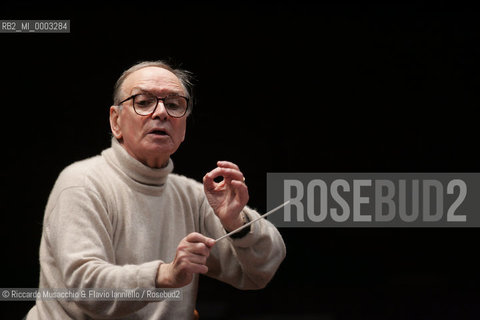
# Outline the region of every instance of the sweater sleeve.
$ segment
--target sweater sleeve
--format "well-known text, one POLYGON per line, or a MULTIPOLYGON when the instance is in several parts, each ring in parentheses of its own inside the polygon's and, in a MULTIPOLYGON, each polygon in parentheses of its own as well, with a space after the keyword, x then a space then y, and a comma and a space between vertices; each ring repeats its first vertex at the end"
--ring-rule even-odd
MULTIPOLYGON (((272 278, 286 255, 286 250, 285 245, 281 236, 277 229, 267 220, 262 219, 251 225, 251 230, 248 234, 241 238, 233 239, 229 237, 216 243, 212 249, 209 257, 207 261, 207 265, 209 269, 207 275, 213 278, 220 280, 240 289, 248 290, 264 288, 272 278)), ((227 233, 213 211, 206 198, 201 207, 201 225, 204 229, 204 234, 215 239, 227 233)), ((252 220, 260 216, 255 210, 245 207, 242 211, 252 220)))
MULTIPOLYGON (((158 267, 162 261, 154 261, 138 265, 115 265, 115 254, 112 239, 114 230, 106 206, 95 192, 84 187, 70 187, 61 191, 54 203, 50 213, 45 221, 44 228, 47 246, 55 264, 45 272, 57 273, 53 277, 61 277, 57 283, 62 283, 67 288, 105 288, 112 289, 155 288, 155 279, 158 267)), ((111 318, 128 315, 144 307, 148 303, 144 301, 114 301, 82 300, 75 303, 87 314, 92 317, 111 318)))

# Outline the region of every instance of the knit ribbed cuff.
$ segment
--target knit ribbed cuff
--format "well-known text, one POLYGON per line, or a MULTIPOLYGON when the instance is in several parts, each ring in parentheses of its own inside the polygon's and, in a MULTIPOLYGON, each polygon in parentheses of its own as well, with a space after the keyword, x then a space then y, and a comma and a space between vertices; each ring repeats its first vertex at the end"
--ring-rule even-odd
POLYGON ((157 273, 158 273, 158 269, 161 263, 164 263, 160 260, 150 262, 146 263, 140 265, 137 274, 137 287, 140 288, 155 288, 157 273))

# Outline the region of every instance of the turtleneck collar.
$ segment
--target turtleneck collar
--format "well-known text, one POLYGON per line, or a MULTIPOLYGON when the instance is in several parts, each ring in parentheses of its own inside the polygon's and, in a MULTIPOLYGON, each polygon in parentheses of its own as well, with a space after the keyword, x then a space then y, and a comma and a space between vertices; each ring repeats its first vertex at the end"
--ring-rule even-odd
POLYGON ((112 147, 102 152, 102 156, 115 168, 132 180, 137 184, 154 187, 161 187, 166 183, 168 176, 173 170, 173 162, 170 158, 166 167, 162 168, 152 168, 145 165, 134 158, 123 148, 116 138, 112 137, 112 147))

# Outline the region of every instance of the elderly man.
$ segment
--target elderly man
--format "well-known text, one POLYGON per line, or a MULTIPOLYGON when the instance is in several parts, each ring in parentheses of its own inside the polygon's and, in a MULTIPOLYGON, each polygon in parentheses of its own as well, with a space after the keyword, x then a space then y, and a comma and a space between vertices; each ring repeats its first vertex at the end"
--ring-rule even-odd
POLYGON ((113 135, 111 148, 104 150, 100 155, 72 164, 61 173, 50 195, 46 209, 40 249, 40 288, 182 288, 183 301, 98 301, 38 300, 26 319, 88 319, 92 318, 153 319, 189 319, 193 316, 199 274, 205 274, 241 289, 261 289, 270 281, 285 255, 285 247, 281 236, 272 224, 263 219, 223 241, 216 243, 215 239, 259 216, 257 212, 245 206, 249 197, 243 174, 234 163, 219 160, 216 167, 204 176, 203 185, 191 179, 172 173, 173 165, 170 157, 185 139, 186 119, 190 111, 190 99, 188 74, 157 61, 137 64, 124 72, 115 85, 114 104, 110 109, 110 122, 113 135), (214 181, 218 177, 224 177, 220 182, 214 181))

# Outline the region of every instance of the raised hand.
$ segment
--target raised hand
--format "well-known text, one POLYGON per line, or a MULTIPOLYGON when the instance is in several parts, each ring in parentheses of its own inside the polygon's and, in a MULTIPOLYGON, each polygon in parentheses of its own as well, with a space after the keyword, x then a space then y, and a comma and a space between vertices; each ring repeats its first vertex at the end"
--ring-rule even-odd
POLYGON ((205 175, 203 179, 205 193, 209 202, 215 213, 219 218, 225 229, 231 231, 243 225, 244 221, 240 213, 249 200, 248 189, 245 183, 244 177, 238 166, 233 163, 226 161, 217 161, 217 167, 205 175), (220 176, 224 177, 222 181, 217 183, 213 180, 220 176))
POLYGON ((205 264, 210 253, 210 250, 215 243, 215 240, 204 236, 199 233, 194 232, 189 234, 179 243, 174 260, 170 263, 165 263, 161 264, 157 273, 156 286, 160 288, 178 288, 189 284, 192 280, 194 275, 199 273, 204 274, 208 272, 208 268, 205 264))

